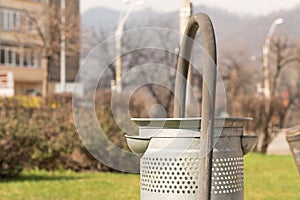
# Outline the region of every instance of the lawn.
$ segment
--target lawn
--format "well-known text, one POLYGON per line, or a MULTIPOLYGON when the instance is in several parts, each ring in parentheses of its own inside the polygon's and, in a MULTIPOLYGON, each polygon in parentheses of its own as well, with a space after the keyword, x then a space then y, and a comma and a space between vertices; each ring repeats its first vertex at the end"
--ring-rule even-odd
MULTIPOLYGON (((25 172, 18 178, 8 181, 0 182, 0 200, 17 200, 21 199, 28 200, 74 200, 78 199, 109 200, 139 200, 139 175, 112 173, 99 173, 95 172, 89 173, 78 173, 70 171, 59 171, 53 172, 35 171, 25 172)), ((291 156, 267 156, 256 154, 251 154, 245 158, 245 200, 270 199, 300 199, 300 177, 298 175, 291 156)))
POLYGON ((259 199, 272 200, 270 199, 285 200, 300 199, 300 177, 297 171, 296 166, 291 156, 268 156, 257 154, 251 154, 245 157, 245 200, 255 200, 259 199))

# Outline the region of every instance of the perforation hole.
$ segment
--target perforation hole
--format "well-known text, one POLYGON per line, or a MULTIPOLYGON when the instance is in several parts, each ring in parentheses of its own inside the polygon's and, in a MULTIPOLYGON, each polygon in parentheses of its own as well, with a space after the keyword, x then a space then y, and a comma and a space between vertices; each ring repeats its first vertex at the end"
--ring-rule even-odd
MULTIPOLYGON (((187 194, 195 194, 199 190, 198 186, 199 160, 198 158, 185 157, 179 158, 170 158, 156 157, 158 158, 143 157, 141 161, 141 190, 158 193, 187 194)), ((221 158, 213 159, 212 194, 226 194, 238 192, 243 190, 243 157, 233 157, 231 158, 221 158)))
POLYGON ((212 191, 215 194, 226 194, 238 192, 243 190, 243 158, 241 157, 233 157, 231 158, 217 159, 213 159, 213 162, 212 191))
POLYGON ((156 157, 158 158, 143 157, 141 161, 141 190, 157 193, 161 193, 186 194, 195 194, 198 190, 198 173, 199 159, 197 158, 184 157, 180 158, 168 158, 156 157), (155 166, 164 166, 162 167, 153 167, 155 166), (151 160, 151 163, 146 161, 151 160), (146 184, 150 182, 152 184, 146 184))

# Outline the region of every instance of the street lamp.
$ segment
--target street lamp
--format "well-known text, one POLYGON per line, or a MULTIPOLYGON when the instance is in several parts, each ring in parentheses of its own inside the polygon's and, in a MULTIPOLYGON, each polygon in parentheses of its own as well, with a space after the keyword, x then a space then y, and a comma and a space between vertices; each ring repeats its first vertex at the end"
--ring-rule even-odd
POLYGON ((61 0, 61 12, 62 10, 61 21, 62 26, 61 33, 61 42, 60 59, 60 83, 61 91, 59 92, 65 92, 66 88, 66 57, 65 53, 66 49, 66 41, 65 30, 66 20, 65 16, 66 2, 65 0, 61 0))
MULTIPOLYGON (((184 36, 185 30, 188 22, 192 14, 192 5, 191 0, 181 0, 180 15, 179 31, 180 33, 179 41, 179 45, 181 45, 181 42, 184 36)), ((191 105, 193 92, 192 87, 187 87, 186 98, 186 103, 188 106, 190 103, 191 105)), ((187 79, 189 84, 192 85, 192 71, 191 68, 188 72, 188 77, 187 79)))
POLYGON ((181 0, 180 16, 179 33, 180 31, 179 44, 180 44, 182 40, 182 38, 185 32, 186 26, 191 16, 192 12, 192 5, 190 0, 181 0))
POLYGON ((135 5, 136 6, 143 6, 144 4, 144 2, 142 1, 138 1, 134 2, 137 4, 133 5, 132 2, 131 4, 132 0, 124 0, 124 3, 130 7, 121 13, 115 33, 115 38, 116 58, 116 77, 115 86, 116 92, 121 92, 122 90, 122 84, 121 80, 122 72, 122 66, 121 68, 122 62, 121 56, 122 38, 125 24, 135 5))
POLYGON ((276 26, 281 24, 285 21, 284 20, 283 18, 279 18, 275 20, 274 20, 270 27, 269 31, 265 40, 262 51, 263 55, 263 65, 264 83, 264 95, 267 100, 270 99, 270 93, 271 95, 270 89, 271 91, 270 84, 270 74, 269 61, 269 57, 271 40, 276 28, 276 26))

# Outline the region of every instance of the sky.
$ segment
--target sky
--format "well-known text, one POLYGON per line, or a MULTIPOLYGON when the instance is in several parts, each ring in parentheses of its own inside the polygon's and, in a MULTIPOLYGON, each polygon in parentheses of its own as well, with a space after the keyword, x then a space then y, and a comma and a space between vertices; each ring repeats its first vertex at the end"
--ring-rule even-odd
MULTIPOLYGON (((241 15, 245 15, 249 14, 254 15, 265 15, 273 11, 277 11, 282 9, 287 10, 285 9, 290 9, 300 4, 300 0, 191 0, 196 5, 205 5, 207 6, 221 8, 241 15)), ((81 0, 81 11, 82 13, 87 10, 94 7, 99 6, 110 8, 116 10, 120 10, 124 9, 124 0, 81 0)), ((180 6, 180 0, 144 0, 144 7, 149 7, 157 10, 164 11, 171 11, 178 10, 180 6)))

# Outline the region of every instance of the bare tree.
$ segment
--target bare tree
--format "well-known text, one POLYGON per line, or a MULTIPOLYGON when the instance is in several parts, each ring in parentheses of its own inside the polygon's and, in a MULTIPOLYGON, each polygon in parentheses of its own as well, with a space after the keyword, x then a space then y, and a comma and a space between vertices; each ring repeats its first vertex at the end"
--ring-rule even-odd
POLYGON ((294 106, 300 105, 299 103, 300 97, 300 93, 299 89, 300 87, 300 83, 296 83, 295 87, 288 85, 286 86, 286 90, 281 92, 281 94, 278 98, 278 101, 276 102, 279 109, 278 110, 279 124, 279 128, 286 128, 287 126, 287 117, 289 113, 289 112, 292 108, 294 106))
MULTIPOLYGON (((34 48, 41 52, 41 57, 44 62, 45 71, 43 79, 43 96, 47 95, 48 89, 48 84, 50 67, 54 65, 58 65, 60 59, 61 39, 61 34, 64 34, 66 43, 66 56, 69 57, 75 56, 79 56, 80 44, 80 17, 76 11, 77 8, 75 3, 70 2, 72 1, 67 1, 66 9, 63 11, 61 10, 58 2, 49 4, 44 4, 44 7, 39 11, 25 11, 25 16, 27 23, 23 23, 22 27, 23 31, 30 29, 33 36, 38 42, 34 48), (66 19, 65 23, 62 22, 62 15, 64 15, 66 19)), ((20 37, 19 39, 21 43, 25 43, 26 38, 20 37)))
MULTIPOLYGON (((122 74, 123 74, 135 67, 147 64, 158 67, 159 65, 166 66, 172 69, 165 73, 161 74, 150 66, 147 69, 143 68, 139 71, 142 78, 146 82, 150 82, 158 77, 161 79, 165 86, 158 85, 153 83, 143 85, 141 89, 150 97, 148 104, 160 104, 167 112, 168 116, 172 116, 173 102, 173 95, 172 90, 174 87, 175 72, 177 63, 177 53, 174 52, 178 44, 177 45, 178 38, 174 38, 174 34, 170 36, 167 30, 157 31, 150 28, 136 31, 124 32, 122 39, 122 74), (161 48, 151 48, 151 46, 158 46, 161 48), (131 50, 128 53, 127 50, 131 50), (144 47, 146 48, 139 48, 144 47)), ((115 62, 112 60, 107 67, 106 74, 102 76, 105 80, 103 78, 100 88, 104 89, 110 85, 110 81, 115 79, 115 62), (107 83, 103 83, 104 80, 107 83)), ((101 55, 99 55, 99 59, 114 58, 114 45, 110 43, 110 40, 107 41, 101 44, 101 55)), ((94 46, 107 38, 109 33, 102 30, 94 30, 94 35, 95 41, 94 46)), ((134 85, 136 80, 126 78, 121 81, 124 86, 124 92, 126 92, 126 88, 129 88, 134 85)), ((170 23, 166 21, 164 22, 160 22, 160 26, 167 27, 166 23, 170 23)), ((149 26, 158 21, 149 21, 149 26)))
MULTIPOLYGON (((278 37, 272 41, 271 48, 271 53, 272 51, 271 58, 275 61, 271 63, 274 65, 270 67, 271 72, 271 85, 270 92, 271 90, 270 100, 265 102, 265 118, 264 125, 262 129, 262 143, 261 152, 265 153, 269 144, 274 136, 274 131, 273 133, 274 125, 273 121, 276 116, 276 110, 283 106, 275 103, 279 99, 278 91, 280 91, 278 87, 279 80, 283 70, 285 68, 296 62, 300 63, 299 47, 294 44, 296 43, 291 41, 285 37, 278 37)), ((298 98, 299 94, 291 91, 292 90, 286 90, 290 93, 288 105, 282 107, 279 126, 282 128, 286 114, 291 105, 296 101, 294 100, 298 98), (291 94, 294 93, 294 95, 291 94)), ((285 88, 290 88, 287 84, 285 88)), ((283 83, 281 87, 285 84, 283 83)))
POLYGON ((167 73, 161 74, 156 74, 160 72, 148 70, 144 68, 140 71, 142 76, 147 80, 154 80, 153 76, 160 77, 165 84, 165 86, 154 84, 147 84, 143 86, 149 93, 153 98, 157 104, 159 104, 164 107, 169 117, 172 116, 173 104, 173 92, 175 81, 175 72, 177 63, 178 55, 175 53, 168 51, 176 48, 176 44, 172 43, 174 38, 170 38, 170 35, 167 34, 167 31, 161 31, 155 32, 155 36, 152 35, 152 37, 146 38, 141 35, 139 40, 131 38, 125 38, 124 44, 132 49, 132 45, 135 45, 136 41, 144 42, 145 46, 151 46, 152 41, 156 41, 162 49, 155 49, 147 48, 134 51, 124 57, 124 63, 126 63, 126 66, 129 66, 128 70, 132 67, 150 63, 154 65, 161 65, 166 66, 171 69, 167 73))
POLYGON ((247 112, 244 107, 243 102, 247 96, 252 96, 253 98, 256 94, 255 85, 259 80, 257 76, 251 76, 251 74, 257 74, 258 70, 253 66, 252 67, 251 63, 243 53, 239 52, 237 57, 233 52, 229 52, 223 56, 220 62, 220 69, 224 83, 226 94, 227 111, 230 116, 234 116, 245 117, 247 112))

